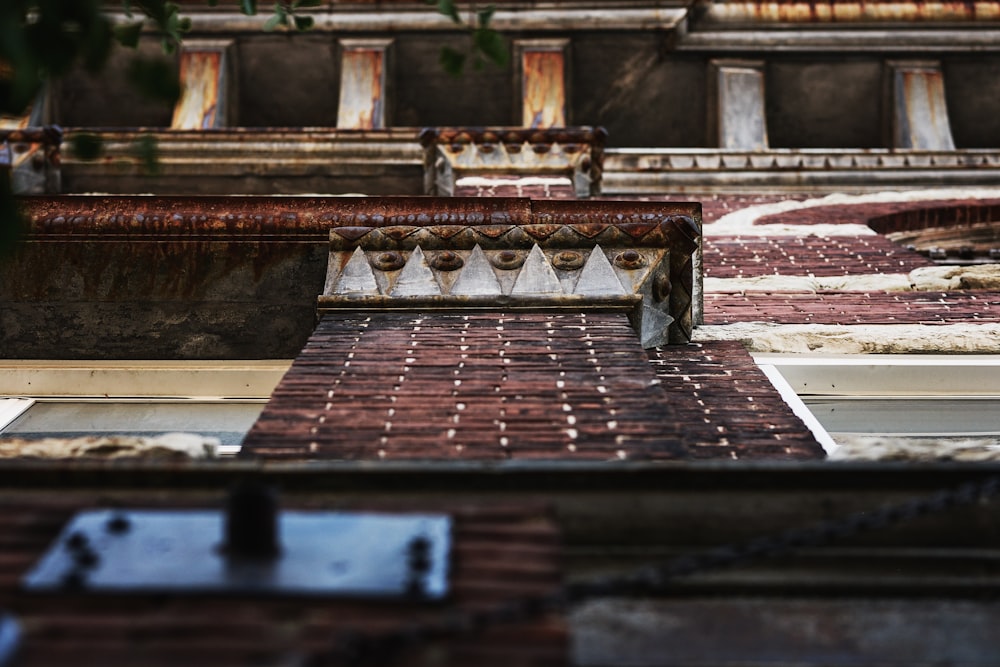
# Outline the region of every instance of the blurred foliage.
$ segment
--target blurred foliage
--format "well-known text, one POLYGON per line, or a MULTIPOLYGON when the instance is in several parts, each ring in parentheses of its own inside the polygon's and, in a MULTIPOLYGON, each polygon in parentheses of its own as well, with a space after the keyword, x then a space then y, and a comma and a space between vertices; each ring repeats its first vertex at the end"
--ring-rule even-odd
POLYGON ((473 20, 467 23, 462 18, 456 0, 426 0, 427 4, 434 5, 439 13, 449 18, 459 27, 468 32, 470 40, 469 54, 447 46, 441 48, 439 61, 443 69, 450 74, 457 76, 462 74, 471 53, 473 66, 478 70, 483 68, 488 61, 502 67, 506 66, 509 60, 509 51, 504 38, 490 25, 495 9, 492 4, 484 9, 473 9, 471 13, 473 20))
POLYGON ((19 238, 23 235, 25 223, 18 209, 16 198, 12 195, 10 180, 4 173, 0 179, 0 259, 4 258, 13 252, 19 238))
POLYGON ((100 137, 94 134, 86 132, 78 132, 71 135, 68 141, 69 147, 74 156, 80 160, 89 161, 96 160, 102 156, 104 151, 104 145, 100 137))

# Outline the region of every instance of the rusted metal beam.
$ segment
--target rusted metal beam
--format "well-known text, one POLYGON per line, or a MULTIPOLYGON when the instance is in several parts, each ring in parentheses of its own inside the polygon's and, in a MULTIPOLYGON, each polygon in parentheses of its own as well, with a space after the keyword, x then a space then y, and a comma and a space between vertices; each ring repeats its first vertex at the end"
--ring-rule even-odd
POLYGON ((972 2, 952 2, 913 0, 886 0, 870 2, 858 2, 851 0, 792 1, 776 3, 759 0, 743 1, 726 0, 707 3, 699 20, 707 24, 798 23, 856 23, 903 22, 942 23, 995 21, 1000 15, 1000 4, 994 0, 979 0, 972 2))
MULTIPOLYGON (((992 22, 985 22, 976 29, 913 22, 904 27, 889 29, 878 29, 879 23, 808 24, 774 25, 705 25, 703 29, 678 33, 675 50, 715 55, 732 54, 738 57, 746 53, 795 53, 852 54, 862 51, 870 53, 912 54, 916 57, 926 57, 927 53, 941 54, 968 53, 995 53, 1000 50, 1000 31, 990 26, 992 22)), ((770 6, 782 6, 781 2, 770 6)))

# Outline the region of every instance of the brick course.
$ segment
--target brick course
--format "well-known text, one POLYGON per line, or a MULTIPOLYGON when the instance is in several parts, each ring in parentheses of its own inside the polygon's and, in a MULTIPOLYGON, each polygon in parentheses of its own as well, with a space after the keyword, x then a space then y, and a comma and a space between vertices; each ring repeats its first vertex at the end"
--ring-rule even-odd
POLYGON ((705 324, 714 325, 748 322, 768 322, 782 324, 831 324, 835 325, 993 323, 1000 322, 1000 292, 988 291, 965 291, 960 292, 759 292, 706 294, 705 300, 705 324))
POLYGON ((841 276, 892 273, 907 273, 923 266, 932 266, 933 262, 917 253, 906 249, 881 236, 841 237, 748 236, 744 237, 707 237, 704 242, 704 272, 706 277, 724 278, 751 277, 766 275, 805 276, 841 276))

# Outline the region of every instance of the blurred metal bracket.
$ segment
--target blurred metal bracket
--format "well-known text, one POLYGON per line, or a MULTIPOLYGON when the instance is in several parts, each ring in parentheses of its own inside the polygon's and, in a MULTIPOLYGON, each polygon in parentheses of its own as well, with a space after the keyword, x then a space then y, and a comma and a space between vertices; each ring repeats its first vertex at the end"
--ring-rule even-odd
POLYGON ((388 514, 346 512, 284 511, 277 515, 278 552, 271 557, 240 554, 225 548, 226 512, 211 510, 92 510, 79 513, 67 525, 52 546, 22 581, 27 590, 37 592, 64 592, 71 590, 100 593, 185 593, 262 594, 436 600, 447 596, 451 521, 446 515, 388 514))

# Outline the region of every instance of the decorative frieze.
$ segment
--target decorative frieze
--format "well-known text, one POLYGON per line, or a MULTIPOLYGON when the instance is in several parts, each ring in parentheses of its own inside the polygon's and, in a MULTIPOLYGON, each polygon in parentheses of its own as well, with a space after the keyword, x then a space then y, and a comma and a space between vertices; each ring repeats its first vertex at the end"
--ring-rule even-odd
MULTIPOLYGON (((619 202, 531 202, 530 215, 503 216, 497 211, 477 213, 472 199, 462 221, 448 209, 434 210, 437 202, 431 200, 410 214, 361 213, 347 226, 330 228, 331 249, 325 287, 318 303, 320 313, 338 310, 441 310, 499 308, 519 310, 550 309, 612 309, 628 311, 644 347, 690 341, 695 294, 694 257, 699 247, 699 214, 693 205, 685 213, 657 211, 656 206, 619 202)), ((516 210, 523 200, 509 200, 516 210)))

